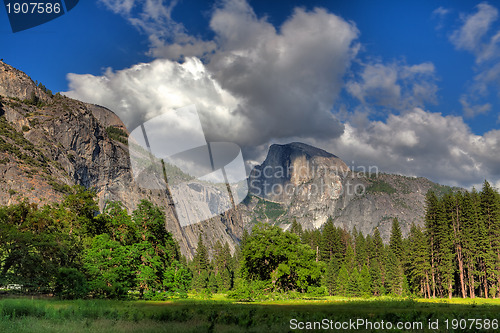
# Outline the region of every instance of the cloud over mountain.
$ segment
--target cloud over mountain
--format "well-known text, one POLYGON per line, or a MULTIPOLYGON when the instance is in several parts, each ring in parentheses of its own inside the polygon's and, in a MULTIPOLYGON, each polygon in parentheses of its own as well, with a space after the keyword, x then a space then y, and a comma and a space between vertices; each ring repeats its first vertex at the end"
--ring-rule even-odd
MULTIPOLYGON (((118 70, 109 69, 100 76, 69 74, 70 90, 68 96, 106 106, 116 112, 131 129, 148 119, 174 108, 195 104, 202 117, 209 139, 234 141, 242 146, 247 160, 262 161, 270 143, 304 141, 328 150, 343 158, 348 164, 375 165, 383 171, 422 176, 447 184, 469 186, 480 183, 486 178, 495 182, 500 179, 499 131, 493 130, 477 136, 462 117, 427 111, 430 104, 440 105, 439 69, 434 63, 424 59, 412 64, 404 58, 385 60, 362 56, 364 47, 360 41, 361 33, 356 24, 320 8, 309 10, 297 7, 278 27, 265 17, 258 16, 247 2, 240 0, 222 0, 212 9, 209 24, 213 39, 207 40, 189 34, 183 25, 171 19, 176 1, 165 4, 159 0, 99 0, 109 9, 122 16, 147 35, 150 45, 149 54, 157 59, 147 64, 141 64, 118 70)), ((490 93, 491 87, 500 84, 499 46, 500 34, 493 28, 498 16, 498 9, 483 2, 470 15, 463 15, 459 25, 448 37, 458 52, 467 51, 475 56, 475 75, 465 94, 457 97, 467 118, 491 112, 493 106, 482 98, 490 93)), ((450 10, 440 7, 429 16, 444 18, 453 15, 450 10)), ((442 21, 438 30, 443 31, 442 21)))
MULTIPOLYGON (((401 115, 390 115, 386 121, 375 121, 364 127, 355 127, 347 124, 343 135, 328 145, 330 149, 340 156, 350 157, 357 166, 377 166, 381 171, 399 173, 407 175, 422 176, 448 184, 468 187, 479 184, 485 179, 497 179, 500 174, 500 131, 494 130, 488 132, 482 136, 473 134, 468 126, 461 117, 453 116, 444 116, 439 113, 432 113, 419 108, 414 109, 401 115)), ((352 161, 345 159, 348 164, 352 161)))
MULTIPOLYGON (((196 58, 186 58, 182 64, 170 59, 158 59, 148 64, 141 64, 119 71, 108 70, 101 76, 69 74, 70 88, 69 96, 91 102, 104 105, 115 111, 129 127, 137 126, 140 122, 173 108, 195 104, 204 117, 209 137, 216 139, 228 139, 244 146, 264 144, 273 139, 298 135, 304 138, 328 138, 341 136, 344 127, 330 112, 343 84, 342 78, 357 50, 356 39, 359 33, 354 25, 322 9, 308 11, 297 9, 278 31, 265 19, 257 17, 249 5, 243 1, 229 1, 214 11, 210 24, 216 36, 217 49, 204 64, 196 58)), ((116 3, 116 9, 120 10, 120 3, 116 3)), ((126 12, 131 7, 124 4, 126 12)))

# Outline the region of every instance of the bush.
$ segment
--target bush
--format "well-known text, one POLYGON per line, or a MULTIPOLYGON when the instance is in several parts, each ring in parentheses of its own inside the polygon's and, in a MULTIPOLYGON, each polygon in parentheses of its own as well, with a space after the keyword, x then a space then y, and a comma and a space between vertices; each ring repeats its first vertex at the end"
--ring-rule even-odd
POLYGON ((317 286, 309 286, 307 290, 307 294, 310 296, 315 297, 319 297, 326 296, 329 294, 324 286, 315 287, 317 286))
POLYGON ((71 187, 68 185, 59 183, 55 181, 52 180, 47 183, 54 189, 54 190, 65 194, 70 194, 71 192, 71 187))
POLYGON ((85 275, 78 270, 74 268, 69 268, 63 267, 59 269, 59 270, 56 282, 55 294, 63 299, 78 299, 86 297, 89 291, 87 281, 85 275))
POLYGON ((247 282, 241 279, 238 279, 237 283, 237 287, 233 292, 228 293, 228 297, 234 299, 238 301, 247 302, 262 300, 269 298, 267 294, 272 287, 271 281, 255 281, 247 282))

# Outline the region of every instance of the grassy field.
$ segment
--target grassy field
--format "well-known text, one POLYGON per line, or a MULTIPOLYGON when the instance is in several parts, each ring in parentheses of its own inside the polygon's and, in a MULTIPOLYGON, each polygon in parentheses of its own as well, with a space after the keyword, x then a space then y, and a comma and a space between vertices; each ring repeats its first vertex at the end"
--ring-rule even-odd
POLYGON ((327 323, 330 331, 373 332, 479 332, 496 332, 494 321, 500 319, 500 300, 469 299, 435 300, 420 300, 382 298, 360 299, 345 299, 334 297, 326 297, 321 299, 305 300, 270 301, 255 303, 234 303, 221 295, 217 295, 210 300, 190 299, 163 302, 86 300, 64 301, 53 299, 9 298, 0 300, 0 332, 173 332, 288 332, 299 331, 299 325, 314 328, 314 322, 327 323), (399 322, 406 323, 408 329, 387 329, 387 322, 395 325, 399 322), (352 330, 353 326, 343 326, 349 321, 365 320, 363 324, 352 330), (480 330, 478 325, 483 325, 489 321, 489 330, 480 330), (429 329, 429 322, 436 323, 437 319, 437 329, 429 329), (386 326, 381 330, 382 319, 386 326), (451 329, 455 323, 458 329, 451 329), (421 323, 421 327, 411 323, 421 323), (448 329, 444 320, 448 320, 448 329))

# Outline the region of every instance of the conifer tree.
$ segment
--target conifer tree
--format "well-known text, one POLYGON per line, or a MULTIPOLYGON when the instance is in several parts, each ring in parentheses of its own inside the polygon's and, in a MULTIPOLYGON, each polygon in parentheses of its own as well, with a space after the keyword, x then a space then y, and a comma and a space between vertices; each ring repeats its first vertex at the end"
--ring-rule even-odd
POLYGON ((359 296, 364 297, 369 297, 372 293, 372 288, 371 277, 369 268, 367 264, 364 264, 361 270, 358 278, 358 282, 359 296))
POLYGON ((370 274, 371 286, 371 290, 374 296, 381 296, 385 294, 384 282, 382 278, 382 274, 381 265, 379 261, 378 260, 374 260, 370 262, 370 274))
POLYGON ((192 288, 198 290, 202 290, 208 287, 209 277, 209 263, 208 252, 204 244, 202 238, 201 233, 199 236, 196 253, 193 259, 193 271, 192 288))
POLYGON ((477 269, 479 261, 479 256, 480 250, 478 246, 480 241, 480 229, 483 224, 479 212, 478 200, 473 199, 478 196, 474 188, 472 193, 466 192, 463 197, 462 204, 463 205, 462 210, 463 211, 462 222, 463 230, 462 235, 464 267, 469 298, 475 298, 476 294, 475 292, 476 286, 479 282, 477 269))
POLYGON ((490 296, 495 297, 500 294, 500 204, 499 195, 497 191, 491 187, 492 186, 485 180, 481 194, 481 211, 487 231, 490 252, 488 255, 486 260, 488 273, 487 274, 487 278, 491 287, 490 296))
POLYGON ((475 254, 470 257, 476 260, 475 267, 471 267, 473 276, 476 282, 475 287, 478 287, 478 296, 486 297, 487 299, 489 292, 489 288, 488 277, 491 270, 491 259, 493 255, 488 236, 488 232, 481 209, 481 195, 474 190, 471 192, 472 209, 473 219, 471 223, 473 224, 470 230, 472 230, 472 236, 475 236, 472 240, 473 244, 472 250, 476 250, 475 254))
POLYGON ((435 228, 436 250, 436 257, 438 265, 437 269, 440 291, 441 296, 448 296, 448 299, 452 297, 454 281, 454 273, 455 269, 454 262, 454 246, 452 224, 452 218, 454 209, 453 196, 452 194, 447 194, 442 198, 442 203, 437 205, 440 209, 438 215, 435 228))
POLYGON ((403 247, 402 234, 398 219, 394 218, 392 223, 392 227, 391 232, 389 244, 390 249, 395 256, 401 261, 402 260, 403 252, 403 247))
POLYGON ((451 224, 453 232, 453 237, 455 257, 457 261, 458 267, 458 274, 460 287, 460 291, 463 298, 467 297, 466 293, 465 276, 464 268, 463 249, 463 201, 464 199, 461 192, 457 192, 450 196, 449 221, 451 224))
POLYGON ((334 256, 337 259, 341 257, 341 238, 338 232, 337 228, 334 228, 333 221, 330 217, 323 226, 323 230, 321 234, 321 239, 320 254, 321 260, 328 263, 334 256))
POLYGON ((431 268, 430 269, 430 281, 432 293, 432 298, 436 297, 437 282, 436 280, 437 260, 436 255, 437 249, 436 234, 436 230, 440 213, 439 201, 437 197, 433 191, 429 190, 426 194, 425 205, 426 203, 426 212, 424 220, 425 222, 425 231, 428 244, 429 255, 431 268))
POLYGON ((290 228, 290 232, 291 232, 295 234, 301 238, 302 238, 303 231, 302 226, 301 224, 297 222, 296 218, 294 218, 290 228))
POLYGON ((404 281, 405 277, 402 264, 398 257, 393 253, 391 249, 389 249, 387 257, 386 267, 387 273, 387 280, 386 282, 388 291, 394 295, 402 296, 404 289, 404 281))
POLYGON ((354 268, 349 274, 347 282, 347 296, 350 297, 356 297, 360 296, 360 288, 359 284, 360 280, 358 268, 354 268))
POLYGON ((423 297, 429 298, 431 297, 430 284, 430 267, 428 245, 424 234, 421 229, 414 224, 412 224, 408 240, 409 251, 408 270, 410 281, 415 291, 423 297))
POLYGON ((339 268, 337 267, 337 263, 335 263, 333 257, 327 264, 327 265, 323 282, 323 285, 326 289, 329 295, 331 296, 335 293, 336 289, 336 285, 338 273, 339 268))
POLYGON ((385 266, 386 254, 385 247, 378 228, 376 228, 374 232, 373 241, 373 256, 370 262, 372 279, 375 294, 383 295, 385 292, 385 287, 386 273, 385 266))
POLYGON ((362 233, 358 231, 358 235, 354 235, 355 239, 356 259, 356 264, 359 270, 365 265, 369 263, 368 256, 366 240, 362 233))
POLYGON ((345 263, 342 263, 341 267, 340 267, 338 275, 336 281, 336 294, 340 296, 348 296, 348 288, 347 288, 349 280, 349 274, 345 263))
POLYGON ((379 261, 383 260, 384 254, 384 245, 378 228, 376 228, 374 232, 373 239, 373 244, 374 254, 373 258, 379 261))

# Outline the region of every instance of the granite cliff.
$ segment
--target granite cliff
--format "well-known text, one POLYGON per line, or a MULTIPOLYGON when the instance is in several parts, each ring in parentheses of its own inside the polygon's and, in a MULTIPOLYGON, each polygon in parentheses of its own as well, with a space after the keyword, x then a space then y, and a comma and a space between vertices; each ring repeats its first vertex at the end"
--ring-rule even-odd
POLYGON ((362 170, 352 170, 338 157, 323 150, 301 143, 293 143, 284 145, 272 145, 264 162, 252 170, 249 179, 249 188, 251 195, 241 207, 246 227, 250 228, 256 222, 262 220, 277 224, 286 229, 295 218, 305 228, 320 228, 329 217, 333 218, 334 224, 347 230, 356 229, 368 235, 378 228, 384 240, 388 241, 393 217, 399 219, 404 236, 408 233, 412 223, 422 226, 425 209, 425 194, 430 188, 439 193, 450 191, 449 187, 439 185, 424 178, 416 178, 380 173, 376 167, 367 167, 362 170))

